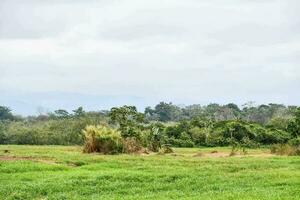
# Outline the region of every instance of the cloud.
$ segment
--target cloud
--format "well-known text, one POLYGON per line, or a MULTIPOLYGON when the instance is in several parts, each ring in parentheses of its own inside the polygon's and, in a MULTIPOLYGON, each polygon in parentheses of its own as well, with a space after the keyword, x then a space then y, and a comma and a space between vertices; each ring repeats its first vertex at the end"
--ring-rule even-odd
POLYGON ((300 87, 300 29, 299 2, 294 0, 281 1, 277 0, 251 1, 234 0, 224 1, 219 0, 205 1, 190 0, 186 1, 173 0, 133 1, 118 0, 114 1, 52 0, 29 0, 25 2, 20 0, 1 0, 0 6, 0 89, 28 92, 48 92, 52 91, 71 92, 99 95, 132 95, 141 97, 175 101, 182 103, 192 102, 231 101, 240 102, 246 100, 296 102, 292 99, 299 99, 295 91, 300 87))

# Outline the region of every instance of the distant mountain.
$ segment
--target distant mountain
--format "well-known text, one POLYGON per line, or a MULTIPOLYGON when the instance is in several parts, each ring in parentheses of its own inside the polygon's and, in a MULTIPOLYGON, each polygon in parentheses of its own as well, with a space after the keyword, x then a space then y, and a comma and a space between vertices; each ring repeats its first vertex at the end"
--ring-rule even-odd
POLYGON ((143 97, 115 95, 117 96, 109 95, 101 95, 99 96, 95 95, 91 95, 72 93, 57 92, 39 93, 23 93, 1 92, 0 101, 0 105, 9 106, 13 111, 13 113, 23 115, 35 115, 39 113, 44 113, 56 110, 60 108, 65 109, 69 111, 73 110, 81 106, 87 111, 94 110, 92 111, 108 109, 115 106, 130 105, 135 105, 140 111, 144 110, 145 106, 149 105, 153 105, 157 102, 148 102, 143 97))

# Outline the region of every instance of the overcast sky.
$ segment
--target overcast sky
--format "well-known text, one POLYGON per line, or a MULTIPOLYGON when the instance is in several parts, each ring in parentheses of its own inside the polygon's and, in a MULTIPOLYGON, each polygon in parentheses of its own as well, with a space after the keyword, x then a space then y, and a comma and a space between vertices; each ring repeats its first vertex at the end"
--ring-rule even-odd
POLYGON ((267 102, 279 102, 300 105, 300 0, 146 0, 0 0, 0 91, 22 93, 58 92, 91 95, 112 95, 141 97, 147 99, 172 101, 178 103, 188 103, 233 102, 240 103, 251 100, 262 103, 267 102))

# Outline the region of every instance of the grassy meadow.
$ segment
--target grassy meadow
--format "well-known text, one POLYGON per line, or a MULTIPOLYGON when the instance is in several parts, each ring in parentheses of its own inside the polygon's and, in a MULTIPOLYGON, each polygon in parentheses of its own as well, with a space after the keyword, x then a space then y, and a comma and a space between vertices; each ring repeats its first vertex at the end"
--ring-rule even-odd
POLYGON ((82 154, 82 147, 46 146, 26 146, 0 145, 0 199, 6 200, 25 199, 128 199, 261 199, 300 199, 300 157, 286 156, 275 156, 270 154, 268 149, 261 149, 249 150, 248 154, 229 157, 230 148, 181 148, 175 149, 175 153, 166 155, 154 154, 122 155, 82 154))

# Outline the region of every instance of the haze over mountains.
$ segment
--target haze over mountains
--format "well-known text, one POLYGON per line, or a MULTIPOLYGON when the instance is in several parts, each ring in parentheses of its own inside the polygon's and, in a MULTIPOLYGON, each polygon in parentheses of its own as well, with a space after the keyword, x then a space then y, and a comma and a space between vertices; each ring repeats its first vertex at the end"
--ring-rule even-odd
MULTIPOLYGON (((205 105, 211 103, 217 103, 224 104, 232 102, 242 105, 242 104, 254 99, 249 96, 249 99, 240 98, 239 101, 233 101, 239 98, 234 96, 232 98, 228 97, 221 99, 215 99, 209 96, 208 96, 198 100, 186 98, 178 99, 171 99, 148 98, 136 96, 114 95, 93 95, 76 93, 58 92, 41 92, 31 93, 19 92, 17 93, 0 91, 1 92, 0 105, 4 105, 10 107, 13 111, 13 113, 25 116, 30 115, 44 114, 62 108, 71 111, 81 106, 88 111, 108 110, 114 106, 131 105, 135 105, 142 112, 146 106, 154 106, 161 101, 170 102, 170 101, 177 105, 183 105, 198 104, 205 105)), ((269 101, 265 101, 265 96, 255 101, 257 104, 266 103, 283 103, 287 105, 299 105, 298 100, 300 96, 295 90, 295 95, 299 97, 296 99, 289 99, 288 96, 283 96, 276 98, 270 97, 269 101)))
POLYGON ((52 92, 47 93, 33 93, 5 94, 1 96, 0 101, 0 105, 5 105, 9 107, 13 110, 13 113, 24 115, 33 115, 50 112, 58 109, 63 108, 70 111, 82 106, 87 110, 100 111, 98 110, 108 109, 114 106, 121 106, 125 104, 136 105, 141 111, 147 103, 151 104, 152 103, 140 97, 128 96, 101 96, 78 94, 74 93, 52 92))

